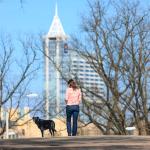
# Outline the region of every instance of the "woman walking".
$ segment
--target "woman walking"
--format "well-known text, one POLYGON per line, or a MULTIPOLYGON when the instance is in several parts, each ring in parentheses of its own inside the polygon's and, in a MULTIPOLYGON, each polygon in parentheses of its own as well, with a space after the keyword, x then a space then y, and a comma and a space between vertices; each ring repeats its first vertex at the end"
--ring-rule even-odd
POLYGON ((76 82, 72 79, 71 78, 68 82, 68 87, 66 91, 66 100, 65 98, 66 106, 66 116, 67 128, 68 136, 76 136, 77 132, 77 123, 79 111, 79 106, 81 99, 81 91, 77 86, 76 82), (71 126, 71 119, 73 116, 73 123, 71 126))

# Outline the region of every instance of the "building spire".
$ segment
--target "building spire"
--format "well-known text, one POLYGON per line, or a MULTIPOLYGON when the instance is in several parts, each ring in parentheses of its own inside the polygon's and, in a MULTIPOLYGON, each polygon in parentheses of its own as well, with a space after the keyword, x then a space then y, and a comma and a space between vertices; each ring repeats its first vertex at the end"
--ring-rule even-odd
POLYGON ((56 1, 55 10, 55 16, 58 16, 58 12, 57 3, 56 1))
POLYGON ((67 39, 67 36, 64 31, 63 27, 59 18, 58 13, 57 3, 56 2, 55 9, 55 14, 51 25, 47 35, 48 38, 59 38, 65 40, 67 39))

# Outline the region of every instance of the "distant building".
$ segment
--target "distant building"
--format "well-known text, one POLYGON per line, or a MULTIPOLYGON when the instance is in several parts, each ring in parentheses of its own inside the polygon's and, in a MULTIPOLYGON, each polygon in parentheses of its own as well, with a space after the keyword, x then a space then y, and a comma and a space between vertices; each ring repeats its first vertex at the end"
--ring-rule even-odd
POLYGON ((50 115, 56 114, 60 112, 60 106, 63 102, 64 104, 64 94, 66 86, 66 82, 65 82, 60 74, 59 70, 60 68, 62 72, 67 72, 67 68, 65 64, 67 63, 69 56, 68 58, 68 54, 65 50, 64 52, 64 47, 67 39, 67 35, 65 33, 59 18, 58 15, 57 8, 57 4, 55 10, 55 15, 52 22, 51 26, 48 33, 44 38, 45 56, 45 100, 46 118, 48 119, 50 115))
MULTIPOLYGON (((35 123, 30 116, 29 109, 28 107, 24 107, 23 109, 16 109, 14 108, 7 110, 11 116, 12 113, 13 115, 9 120, 9 125, 15 123, 15 126, 9 127, 7 132, 3 132, 5 133, 2 135, 0 135, 0 139, 10 139, 25 138, 29 138, 42 137, 41 134, 41 132, 37 125, 35 123), (16 122, 17 119, 22 116, 23 117, 16 122)), ((68 136, 66 128, 66 119, 62 117, 58 118, 53 119, 55 123, 55 127, 57 132, 55 132, 55 136, 68 136)), ((100 133, 100 131, 95 125, 91 123, 90 126, 86 126, 85 128, 85 125, 79 122, 78 136, 79 135, 96 135, 100 133), (89 130, 90 128, 90 132, 89 130)), ((1 113, 3 125, 5 125, 6 121, 6 110, 5 112, 3 108, 1 113)), ((44 133, 44 137, 48 137, 47 138, 51 137, 51 135, 49 132, 49 130, 45 130, 44 133)), ((3 127, 0 127, 0 131, 2 128, 3 127)))
MULTIPOLYGON (((67 41, 68 37, 65 33, 60 20, 58 16, 57 8, 57 4, 55 10, 55 15, 54 17, 51 25, 49 31, 45 37, 44 35, 44 50, 45 56, 44 54, 45 64, 45 75, 44 73, 45 79, 45 106, 46 114, 45 118, 49 119, 49 116, 52 116, 59 113, 64 107, 65 105, 65 92, 67 85, 65 80, 63 79, 69 79, 70 77, 74 78, 78 77, 78 78, 84 87, 94 89, 94 91, 98 91, 102 97, 103 95, 104 97, 104 84, 102 80, 99 76, 86 61, 77 54, 74 52, 68 49, 67 41), (61 75, 60 73, 59 71, 61 71, 61 75)), ((97 99, 89 92, 87 92, 86 96, 91 99, 97 99)))
POLYGON ((104 97, 105 95, 105 86, 103 81, 101 77, 96 72, 92 67, 92 65, 87 62, 77 54, 76 53, 72 53, 71 56, 71 65, 72 73, 73 77, 77 79, 83 87, 86 99, 93 100, 98 100, 98 97, 94 96, 93 96, 92 92, 97 93, 99 96, 104 97))
POLYGON ((31 118, 30 119, 29 108, 27 107, 25 107, 21 109, 11 108, 12 109, 7 109, 7 111, 4 109, 2 109, 1 114, 1 119, 2 125, 1 123, 0 131, 6 124, 6 131, 8 131, 3 133, 5 134, 1 135, 1 138, 7 138, 11 139, 15 138, 30 137, 30 133, 31 135, 32 133, 29 126, 30 126, 30 122, 31 118), (9 116, 9 120, 6 116, 7 113, 8 113, 10 117, 9 116), (8 123, 8 128, 7 130, 6 120, 8 123))

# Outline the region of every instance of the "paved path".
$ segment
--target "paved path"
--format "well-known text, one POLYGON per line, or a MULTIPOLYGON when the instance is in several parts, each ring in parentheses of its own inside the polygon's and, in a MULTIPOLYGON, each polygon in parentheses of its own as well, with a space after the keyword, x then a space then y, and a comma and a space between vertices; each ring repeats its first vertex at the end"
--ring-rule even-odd
POLYGON ((40 150, 38 149, 47 150, 150 150, 150 136, 79 136, 77 137, 57 137, 49 139, 45 138, 39 138, 25 139, 5 140, 0 140, 0 150, 10 150, 15 149, 15 150, 19 149, 24 150, 40 150))

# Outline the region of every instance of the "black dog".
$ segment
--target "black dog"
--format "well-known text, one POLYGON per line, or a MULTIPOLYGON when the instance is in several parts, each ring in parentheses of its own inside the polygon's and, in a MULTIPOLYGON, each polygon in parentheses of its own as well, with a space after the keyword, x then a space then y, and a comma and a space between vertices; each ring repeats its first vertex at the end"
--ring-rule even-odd
POLYGON ((44 130, 49 129, 50 134, 53 136, 54 136, 54 132, 56 132, 55 127, 55 122, 52 120, 45 120, 41 119, 38 117, 34 117, 32 118, 33 120, 41 131, 42 137, 44 137, 44 130))

